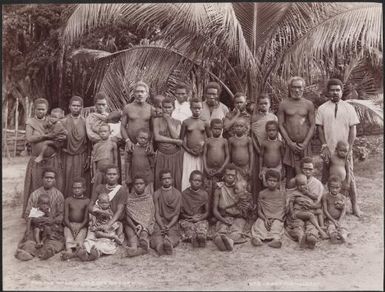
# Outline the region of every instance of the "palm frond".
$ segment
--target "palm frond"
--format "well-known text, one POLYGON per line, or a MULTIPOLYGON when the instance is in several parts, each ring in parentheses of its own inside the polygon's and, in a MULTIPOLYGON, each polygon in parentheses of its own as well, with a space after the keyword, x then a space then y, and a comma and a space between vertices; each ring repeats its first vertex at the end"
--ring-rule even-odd
MULTIPOLYGON (((104 57, 98 58, 96 67, 92 78, 94 87, 94 91, 102 90, 110 97, 110 108, 115 109, 120 108, 126 103, 131 101, 133 86, 136 81, 142 80, 151 85, 152 93, 159 94, 170 94, 176 82, 182 82, 186 83, 187 75, 179 72, 191 72, 196 67, 200 68, 212 78, 221 84, 226 91, 232 96, 232 92, 223 81, 219 79, 216 75, 209 71, 199 63, 172 48, 153 45, 151 46, 138 46, 118 52, 112 53, 104 57)), ((82 53, 87 52, 83 49, 82 53)))
POLYGON ((88 49, 84 48, 80 48, 73 51, 71 53, 69 57, 75 60, 82 61, 95 61, 101 58, 103 58, 111 55, 111 53, 106 51, 100 50, 88 49))
POLYGON ((371 100, 350 99, 346 100, 346 101, 354 106, 359 116, 361 121, 366 121, 372 124, 378 124, 383 127, 383 108, 377 105, 371 100))
POLYGON ((331 56, 338 52, 346 50, 352 50, 358 52, 364 49, 370 51, 372 47, 378 50, 382 50, 382 5, 375 3, 355 3, 348 6, 341 5, 336 9, 334 14, 330 14, 321 22, 316 24, 301 37, 297 39, 293 45, 288 49, 282 61, 283 69, 283 75, 290 76, 290 65, 294 63, 299 68, 303 68, 306 63, 315 59, 322 59, 325 55, 331 56))

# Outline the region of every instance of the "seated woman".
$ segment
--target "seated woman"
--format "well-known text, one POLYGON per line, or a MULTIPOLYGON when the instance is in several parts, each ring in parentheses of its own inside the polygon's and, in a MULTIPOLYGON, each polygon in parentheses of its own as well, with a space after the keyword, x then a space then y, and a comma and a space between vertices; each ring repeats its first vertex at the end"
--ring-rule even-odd
MULTIPOLYGON (((124 206, 127 200, 127 189, 118 183, 119 176, 118 171, 118 167, 114 165, 110 165, 106 167, 106 179, 107 183, 105 184, 98 185, 92 195, 89 207, 89 212, 90 214, 99 216, 103 210, 95 208, 96 201, 100 194, 107 193, 109 198, 111 209, 113 213, 112 217, 105 225, 99 226, 99 230, 104 230, 107 234, 116 222, 118 221, 122 222, 124 218, 124 206)), ((103 254, 115 254, 118 244, 114 239, 108 238, 98 238, 95 233, 89 228, 87 236, 84 242, 85 249, 80 249, 78 252, 78 257, 83 261, 88 261, 97 259, 103 254)), ((107 217, 111 214, 107 211, 105 211, 107 217)))
POLYGON ((43 170, 42 178, 43 182, 43 186, 39 188, 30 194, 26 207, 25 214, 25 219, 33 226, 44 226, 44 234, 42 236, 44 240, 41 244, 37 244, 33 237, 33 233, 27 229, 26 233, 19 245, 15 255, 16 258, 23 261, 38 257, 45 260, 53 256, 64 248, 64 234, 62 222, 63 222, 64 204, 64 198, 61 192, 55 187, 56 179, 56 170, 48 168, 43 170), (48 208, 41 208, 44 209, 48 209, 49 216, 36 216, 40 204, 39 199, 42 195, 50 197, 45 203, 48 203, 48 208))
POLYGON ((165 254, 169 255, 173 254, 173 248, 177 246, 180 240, 179 236, 178 220, 180 213, 182 197, 181 193, 173 186, 173 178, 170 170, 164 170, 160 172, 159 178, 161 181, 162 185, 154 194, 155 216, 156 224, 151 239, 151 248, 155 249, 160 256, 165 254))
POLYGON ((218 183, 218 187, 214 193, 213 213, 218 221, 216 227, 216 234, 213 241, 220 251, 232 251, 234 243, 242 243, 246 241, 242 235, 243 229, 246 223, 244 216, 243 207, 245 203, 240 195, 242 193, 235 192, 235 188, 237 173, 237 168, 232 164, 230 164, 225 167, 224 182, 218 183))
POLYGON ((203 188, 203 172, 196 170, 190 173, 190 186, 182 192, 182 198, 181 219, 179 223, 182 233, 182 240, 192 242, 193 247, 205 247, 206 243, 208 228, 208 222, 207 220, 209 209, 208 193, 203 188))

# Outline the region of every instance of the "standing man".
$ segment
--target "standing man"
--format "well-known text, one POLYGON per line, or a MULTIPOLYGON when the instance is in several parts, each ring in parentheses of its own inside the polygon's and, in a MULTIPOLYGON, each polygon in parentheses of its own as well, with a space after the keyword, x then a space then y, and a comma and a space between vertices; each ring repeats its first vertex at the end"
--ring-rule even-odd
POLYGON ((149 95, 149 88, 147 84, 141 81, 136 83, 134 91, 134 96, 135 100, 131 103, 127 104, 123 109, 121 125, 121 131, 122 137, 126 143, 126 149, 131 149, 132 151, 132 146, 137 143, 136 138, 138 129, 144 128, 150 131, 150 123, 152 112, 152 106, 148 103, 146 101, 149 95))
POLYGON ((223 120, 226 115, 229 111, 228 107, 219 101, 219 97, 221 92, 221 88, 219 84, 215 82, 209 82, 206 86, 204 92, 205 101, 203 102, 203 106, 201 114, 201 119, 209 123, 213 119, 217 118, 223 120))
MULTIPOLYGON (((83 107, 83 99, 78 96, 73 96, 70 101, 69 110, 70 108, 70 114, 65 117, 63 124, 68 132, 67 139, 67 144, 65 148, 63 148, 63 158, 64 184, 64 188, 63 193, 65 197, 71 196, 72 194, 73 179, 77 177, 81 177, 90 179, 89 173, 90 159, 90 152, 86 129, 86 120, 80 115, 83 107)), ((89 183, 86 187, 88 196, 90 195, 90 186, 89 183)))
POLYGON ((303 98, 303 93, 305 85, 304 79, 300 77, 293 77, 288 81, 289 98, 285 99, 280 103, 277 115, 278 117, 279 129, 287 145, 283 160, 286 170, 287 184, 295 175, 300 173, 300 162, 303 157, 307 156, 311 156, 311 152, 310 141, 314 133, 315 127, 315 113, 314 106, 312 102, 303 98))
POLYGON ((234 136, 233 127, 233 126, 235 122, 238 118, 242 118, 246 121, 247 127, 247 136, 249 136, 250 132, 250 121, 251 115, 247 112, 246 105, 246 101, 247 99, 245 94, 240 92, 237 92, 234 97, 234 110, 226 114, 226 115, 223 122, 224 122, 224 132, 223 134, 224 138, 228 138, 234 136))
POLYGON ((353 161, 352 154, 353 144, 356 137, 356 125, 360 123, 356 112, 353 106, 341 99, 343 92, 343 83, 338 79, 330 79, 327 84, 327 89, 330 100, 321 105, 318 109, 316 120, 319 132, 319 137, 322 143, 321 156, 324 160, 322 182, 326 183, 328 179, 328 163, 331 156, 334 152, 338 141, 343 141, 349 144, 349 149, 348 162, 351 179, 349 190, 350 199, 352 204, 353 214, 358 217, 362 214, 358 206, 357 199, 357 193, 355 179, 353 172, 353 161))
POLYGON ((192 116, 192 113, 190 108, 190 104, 188 100, 191 93, 191 91, 186 85, 179 84, 176 88, 174 94, 176 98, 175 103, 175 108, 171 116, 174 119, 178 120, 182 122, 186 119, 192 116))

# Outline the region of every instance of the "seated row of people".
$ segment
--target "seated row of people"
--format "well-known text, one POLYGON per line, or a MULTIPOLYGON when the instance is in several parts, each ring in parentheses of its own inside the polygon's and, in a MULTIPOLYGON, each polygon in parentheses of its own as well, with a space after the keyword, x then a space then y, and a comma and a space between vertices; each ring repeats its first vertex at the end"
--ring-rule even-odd
POLYGON ((324 192, 322 183, 312 176, 314 166, 311 158, 306 156, 301 163, 303 174, 298 174, 289 184, 290 188, 282 191, 281 182, 281 174, 276 170, 270 169, 265 172, 266 188, 259 193, 256 207, 248 190, 246 181, 239 179, 237 167, 231 164, 227 165, 224 171, 223 181, 217 183, 212 202, 204 186, 204 174, 198 170, 191 172, 189 186, 181 193, 174 187, 171 171, 163 170, 160 174, 161 187, 154 192, 149 188, 145 176, 139 175, 134 176, 132 191, 128 192, 127 188, 118 183, 118 167, 107 164, 105 176, 107 182, 96 187, 91 199, 85 196, 86 181, 82 178, 75 179, 73 183, 72 194, 64 200, 63 195, 54 187, 56 171, 48 169, 43 172, 43 186, 31 194, 26 211, 27 227, 24 238, 18 245, 16 257, 22 260, 32 259, 35 255, 45 260, 65 248, 60 258, 64 260, 77 257, 83 261, 95 260, 103 254, 114 254, 123 243, 126 235, 125 255, 131 257, 146 254, 151 247, 160 255, 170 255, 181 240, 191 242, 193 247, 205 247, 207 240, 211 238, 220 251, 233 251, 234 245, 246 242, 249 236, 254 246, 261 246, 265 240, 271 248, 281 248, 285 223, 291 237, 298 240, 301 247, 314 248, 319 233, 322 239, 330 238, 332 243, 346 242, 348 234, 342 223, 346 212, 345 196, 341 194, 341 181, 339 176, 333 175, 329 178, 328 192, 324 192), (250 236, 244 230, 247 220, 252 224, 250 236), (210 222, 214 223, 213 227, 214 234, 209 236, 210 222))

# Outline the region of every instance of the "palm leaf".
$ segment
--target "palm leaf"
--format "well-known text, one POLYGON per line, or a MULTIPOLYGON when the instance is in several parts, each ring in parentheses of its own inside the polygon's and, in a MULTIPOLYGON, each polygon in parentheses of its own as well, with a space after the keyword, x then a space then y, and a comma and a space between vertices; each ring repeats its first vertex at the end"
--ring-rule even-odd
POLYGON ((356 3, 348 5, 342 5, 320 23, 316 24, 294 43, 287 51, 282 61, 283 67, 283 75, 290 76, 290 65, 294 63, 299 68, 303 68, 305 64, 315 59, 321 59, 326 55, 330 57, 338 52, 349 50, 359 52, 364 48, 369 51, 373 48, 382 50, 382 5, 375 3, 356 3))
POLYGON ((380 125, 382 128, 383 124, 383 108, 377 105, 371 100, 350 99, 346 100, 346 101, 354 106, 359 117, 361 121, 365 121, 371 124, 380 125))
MULTIPOLYGON (((191 72, 196 66, 204 71, 213 79, 220 83, 223 87, 232 97, 232 92, 222 80, 194 60, 171 48, 153 45, 151 46, 138 46, 125 50, 105 55, 96 59, 97 64, 92 77, 93 91, 102 90, 110 97, 110 108, 115 109, 120 108, 126 103, 131 101, 133 86, 136 81, 142 80, 150 84, 154 94, 171 94, 171 91, 177 82, 181 82, 186 83, 187 77, 179 72, 191 72)), ((83 49, 74 52, 72 55, 86 54, 87 50, 83 49)), ((98 56, 93 50, 89 50, 92 57, 98 56)))

